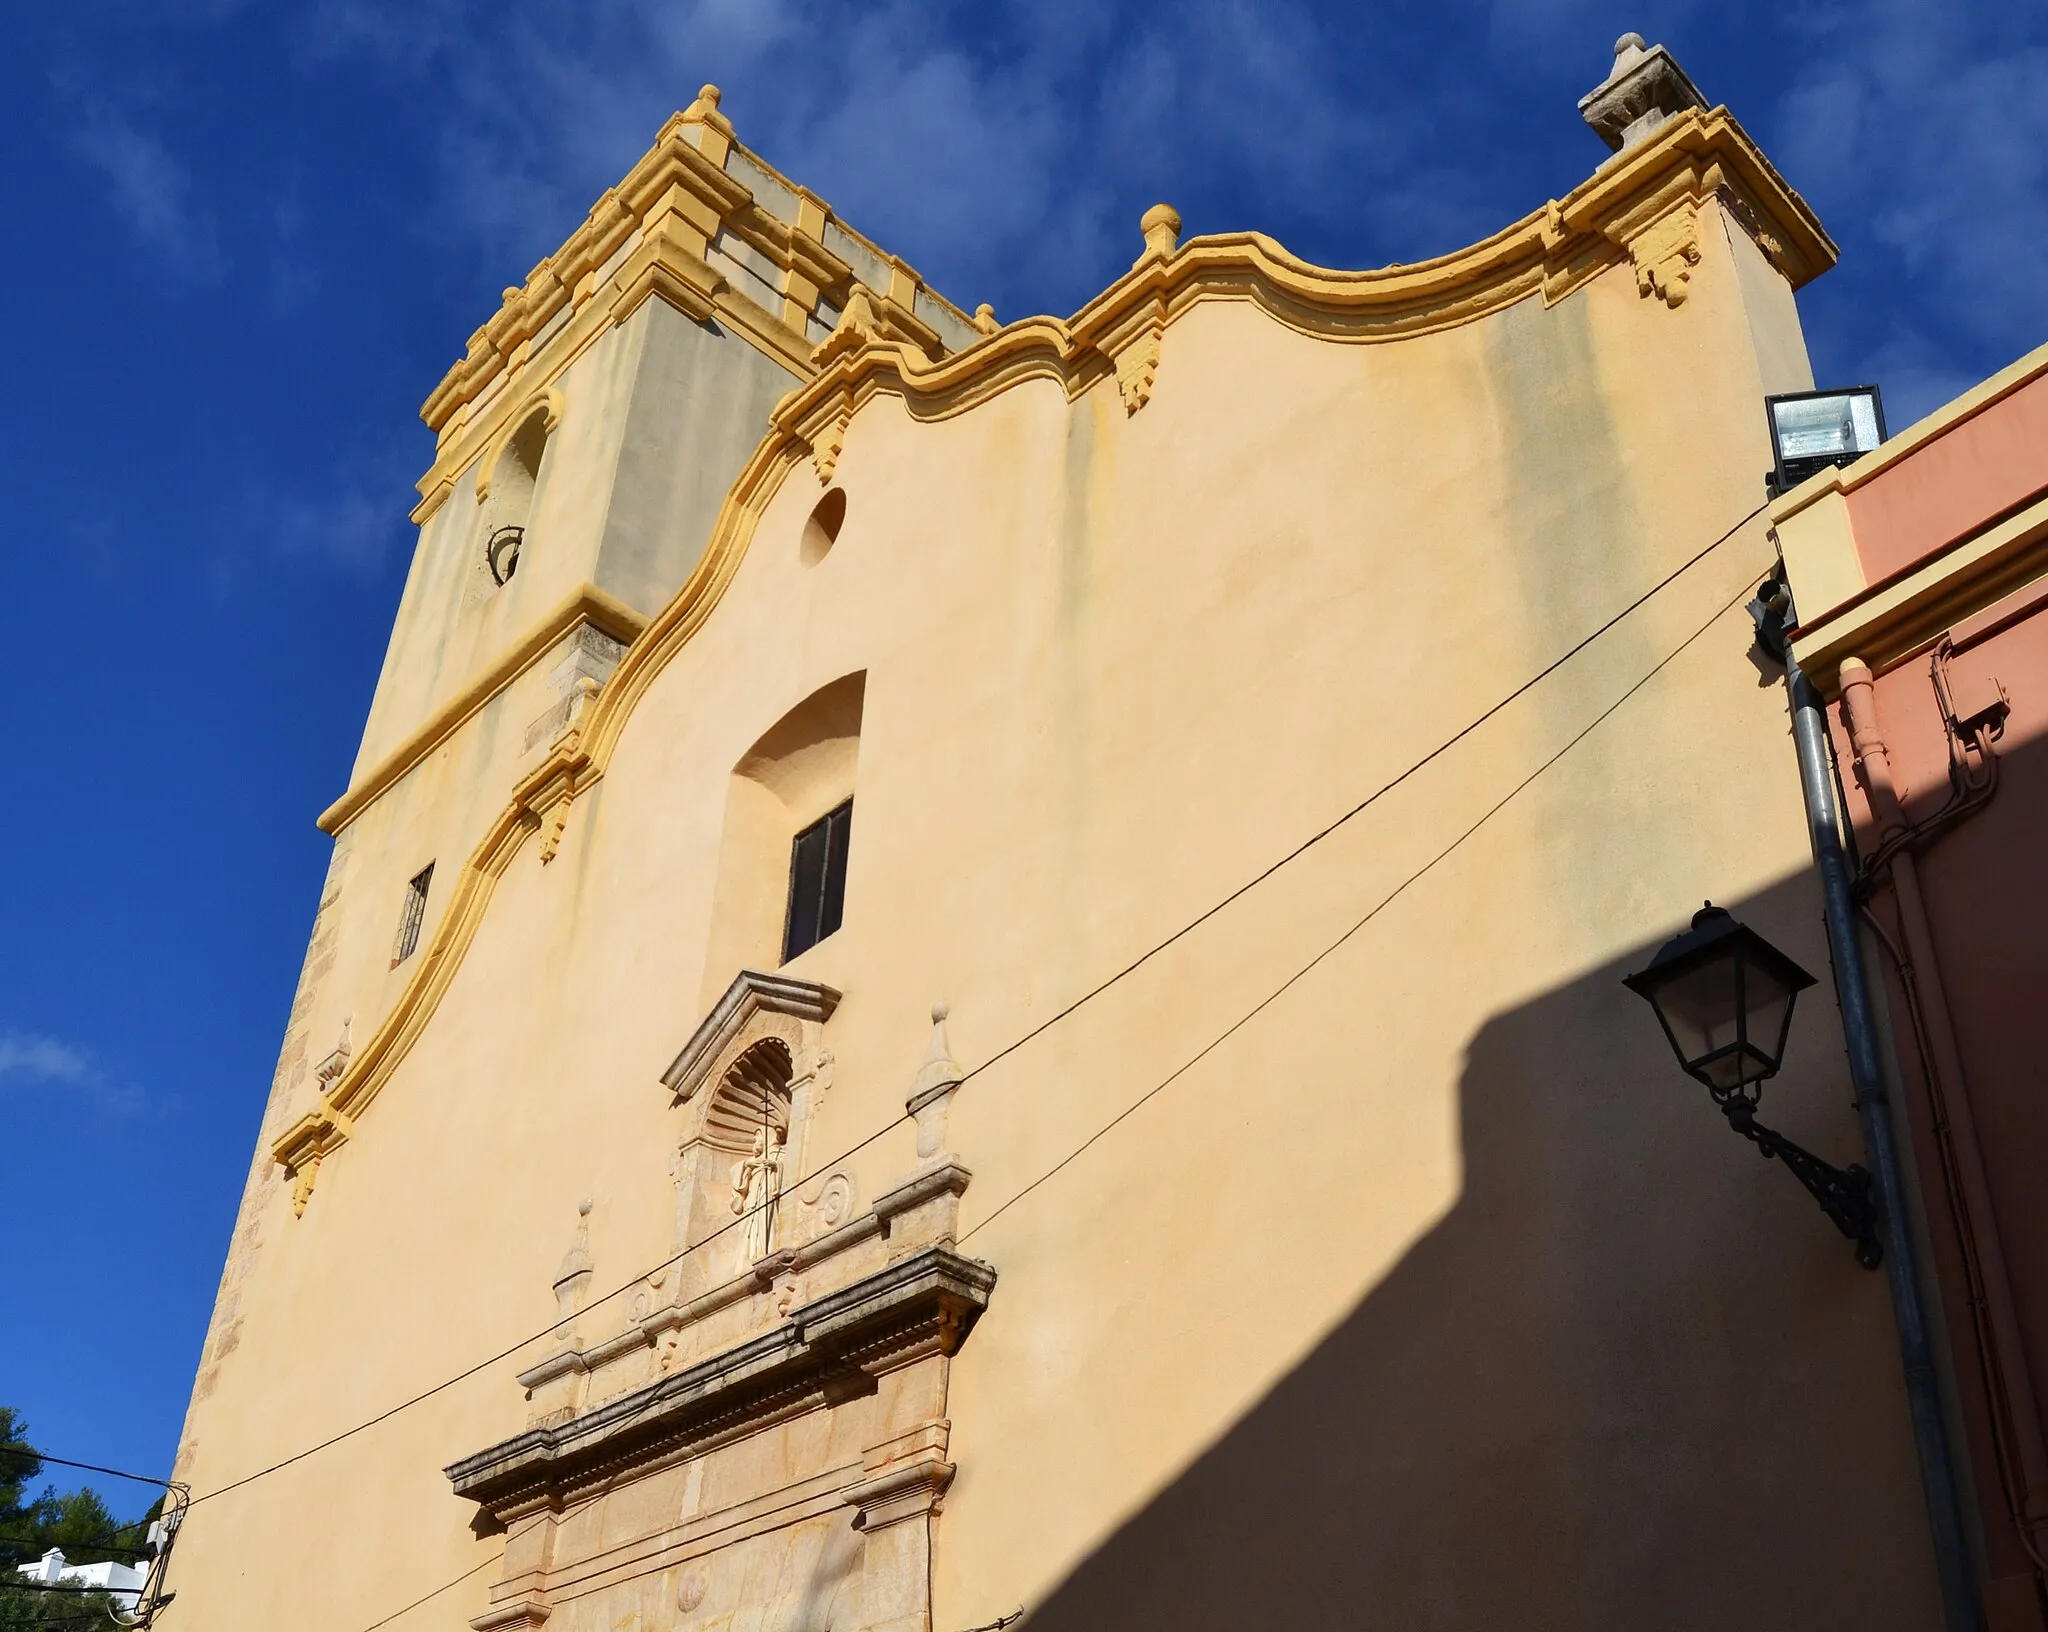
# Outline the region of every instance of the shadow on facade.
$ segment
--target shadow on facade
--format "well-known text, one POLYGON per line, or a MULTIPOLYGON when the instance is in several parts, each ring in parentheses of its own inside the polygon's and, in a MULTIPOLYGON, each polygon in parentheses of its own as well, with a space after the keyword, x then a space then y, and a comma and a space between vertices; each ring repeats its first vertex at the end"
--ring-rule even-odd
MULTIPOLYGON (((1230 1431, 1089 1556, 1031 1617, 1033 1632, 1109 1628, 1704 1628, 1938 1624, 1884 1277, 1867 1273, 1790 1175, 1739 1140, 1677 1069, 1649 1011, 1618 984, 1654 943, 1488 1023, 1470 1042, 1460 1089, 1465 1182, 1458 1205, 1230 1431)), ((1763 1118, 1839 1164, 1861 1158, 1811 881, 1800 877, 1730 907, 1824 977, 1797 1014, 1788 1068, 1766 1095, 1763 1118)))

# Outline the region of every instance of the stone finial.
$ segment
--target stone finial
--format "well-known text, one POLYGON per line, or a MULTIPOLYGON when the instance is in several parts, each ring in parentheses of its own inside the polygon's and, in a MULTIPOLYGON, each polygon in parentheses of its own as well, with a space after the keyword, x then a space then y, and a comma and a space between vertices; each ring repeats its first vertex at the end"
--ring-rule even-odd
POLYGON ((997 332, 1002 326, 996 316, 993 306, 988 303, 982 303, 977 308, 973 317, 974 328, 982 335, 991 335, 997 332))
POLYGON ((1624 151, 1649 138, 1666 121, 1691 109, 1705 109, 1709 104, 1663 44, 1647 46, 1642 35, 1631 32, 1623 34, 1615 43, 1613 64, 1605 80, 1577 103, 1583 118, 1612 151, 1624 151))
POLYGON ((570 1246, 560 1264, 553 1288, 558 1304, 558 1321, 566 1322, 580 1309, 586 1297, 594 1266, 590 1250, 588 1219, 594 1203, 586 1197, 578 1205, 578 1225, 570 1246))
POLYGON ((869 291, 863 284, 855 283, 831 334, 812 351, 813 363, 821 367, 841 355, 854 352, 881 339, 880 319, 869 291))
POLYGON ((945 1141, 946 1113, 952 1096, 965 1076, 951 1055, 945 1028, 950 1006, 942 1000, 931 1007, 932 1034, 926 1055, 914 1079, 905 1106, 915 1121, 917 1132, 917 1153, 922 1159, 938 1155, 945 1141))
POLYGON ((714 116, 719 116, 719 110, 722 94, 718 85, 707 83, 700 87, 697 97, 683 113, 685 121, 702 122, 714 116))
POLYGON ((1139 259, 1139 265, 1148 260, 1169 258, 1175 253, 1183 217, 1170 205, 1162 202, 1154 205, 1144 212, 1139 225, 1147 246, 1139 259))

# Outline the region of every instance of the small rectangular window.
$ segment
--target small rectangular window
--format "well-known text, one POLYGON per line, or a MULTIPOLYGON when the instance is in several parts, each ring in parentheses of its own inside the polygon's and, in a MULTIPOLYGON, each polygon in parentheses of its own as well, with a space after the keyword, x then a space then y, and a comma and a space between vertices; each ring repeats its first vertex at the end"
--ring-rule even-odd
POLYGON ((391 963, 394 968, 411 956, 416 949, 423 921, 434 865, 430 863, 409 881, 391 963))
POLYGON ((793 842, 783 961, 788 962, 840 928, 843 911, 852 804, 851 799, 797 834, 793 842))

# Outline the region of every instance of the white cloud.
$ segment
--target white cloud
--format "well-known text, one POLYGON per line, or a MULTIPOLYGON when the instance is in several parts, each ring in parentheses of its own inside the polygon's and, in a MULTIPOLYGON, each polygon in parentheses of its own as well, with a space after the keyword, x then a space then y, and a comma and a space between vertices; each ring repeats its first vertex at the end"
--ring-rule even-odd
POLYGON ((108 108, 92 110, 71 138, 74 152, 109 183, 108 202, 144 248, 156 254, 165 270, 187 281, 211 281, 219 276, 224 266, 216 230, 209 216, 194 201, 190 173, 160 138, 108 108))
MULTIPOLYGON (((491 289, 554 248, 703 81, 719 82, 741 138, 969 307, 985 298, 1013 317, 1025 302, 1079 305, 1138 252, 1137 215, 1187 176, 1245 180, 1294 205, 1328 210, 1393 168, 1401 151, 1382 96, 1338 74, 1336 42, 1302 0, 1193 0, 1170 11, 1067 0, 969 10, 937 0, 892 0, 856 7, 801 0, 621 0, 571 11, 512 0, 469 29, 444 0, 399 6, 396 0, 331 0, 314 36, 317 51, 372 57, 388 70, 429 78, 451 110, 439 153, 446 207, 435 230, 470 240, 491 289)), ((1190 231, 1270 226, 1270 221, 1190 221, 1190 231)))
POLYGON ((272 492, 252 494, 246 509, 246 527, 266 534, 270 545, 280 554, 366 574, 379 570, 394 547, 411 533, 403 501, 409 494, 402 465, 393 464, 387 474, 395 479, 373 484, 354 475, 334 477, 326 493, 313 497, 272 492))
POLYGON ((1823 216, 1862 225, 1859 243, 1814 302, 1826 338, 1887 385, 1888 415, 1895 429, 2048 337, 2040 316, 2048 296, 2048 107, 2048 34, 2041 12, 1968 0, 1875 0, 1847 11, 1820 11, 1813 23, 1813 48, 1777 110, 1772 148, 1781 166, 1823 216))
POLYGON ((61 1097, 82 1102, 104 1115, 121 1118, 137 1115, 147 1108, 147 1099, 137 1087, 112 1080, 87 1050, 41 1034, 9 1031, 0 1033, 0 1093, 42 1090, 45 1099, 61 1097))
POLYGON ((54 1039, 32 1034, 9 1032, 0 1034, 0 1079, 14 1078, 23 1080, 74 1084, 86 1082, 91 1074, 88 1058, 81 1050, 54 1039))

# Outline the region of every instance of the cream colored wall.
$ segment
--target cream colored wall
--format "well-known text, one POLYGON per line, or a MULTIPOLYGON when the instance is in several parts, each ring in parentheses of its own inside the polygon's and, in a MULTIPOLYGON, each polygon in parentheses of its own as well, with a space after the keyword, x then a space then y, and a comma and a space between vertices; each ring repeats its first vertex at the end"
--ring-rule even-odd
MULTIPOLYGON (((550 1322, 550 1284, 584 1196, 601 1291, 664 1258, 675 1218, 666 1163, 682 1124, 657 1078, 731 972, 706 960, 731 771, 767 728, 828 680, 866 671, 845 927, 789 967, 846 994, 825 1031, 836 1069, 809 1140, 814 1167, 899 1114, 939 996, 970 1067, 1029 1030, 1420 758, 1752 510, 1765 460, 1757 358, 1785 337, 1714 229, 1681 308, 1643 297, 1623 265, 1549 310, 1534 298, 1466 326, 1386 345, 1338 345, 1283 329, 1246 302, 1201 303, 1168 328, 1152 401, 1131 416, 1108 379, 1071 406, 1056 384, 1028 382, 959 417, 919 422, 885 396, 854 417, 836 473, 850 504, 835 548, 807 567, 799 537, 820 488, 802 466, 771 504, 723 601, 641 700, 597 789, 575 802, 557 859, 515 858, 440 1008, 295 1222, 273 1183, 233 1351, 193 1413, 180 1472, 202 1493, 370 1417, 550 1322)), ((1748 665, 1742 600, 1772 559, 1759 521, 1554 676, 1249 897, 960 1092, 950 1144, 973 1169, 964 1243, 1003 1277, 953 1372, 953 1487, 940 1525, 934 1612, 941 1632, 1044 1601, 1100 1548, 1108 1569, 1168 1576, 1147 1523, 1193 1491, 1219 1533, 1180 1574, 1281 1548, 1289 1480, 1316 1460, 1259 1427, 1343 1354, 1397 1390, 1405 1441, 1338 1388, 1318 1405, 1334 1442, 1386 1451, 1316 1506, 1353 1619, 1391 1625, 1928 1625, 1935 1611, 1885 1295, 1789 1180, 1729 1138, 1615 977, 1711 893, 1817 971, 1825 970, 1781 702, 1748 665), (1381 915, 1067 1167, 1048 1171, 1226 1031, 1708 623, 1707 632, 1381 915)), ((409 1623, 453 1626, 482 1608, 498 1542, 473 1535, 439 1468, 525 1426, 518 1371, 535 1345, 326 1452, 193 1510, 167 1624, 360 1628, 476 1566, 409 1623)), ((504 800, 509 711, 365 813, 356 866, 399 879, 427 829, 454 837, 504 800)), ((1809 1001, 1770 1111, 1791 1135, 1846 1160, 1857 1142, 1828 1003, 1809 1001)), ((902 1127, 849 1161, 862 1208, 915 1161, 902 1127)), ((351 935, 374 946, 395 912, 374 891, 351 935)), ((1089 1625, 1086 1570, 1049 1611, 1089 1625)))
POLYGON ((728 487, 759 441, 770 407, 794 383, 786 369, 738 338, 713 331, 654 300, 576 357, 554 385, 562 413, 540 470, 530 524, 513 581, 496 587, 482 560, 491 512, 475 498, 478 470, 494 456, 487 450, 423 526, 352 778, 358 782, 435 712, 444 708, 577 587, 591 582, 646 617, 659 609, 688 576, 728 487))
POLYGON ((592 577, 617 455, 652 309, 647 307, 592 347, 565 371, 560 387, 566 406, 541 465, 530 527, 513 580, 501 588, 493 584, 482 560, 487 508, 476 501, 476 467, 464 473, 455 491, 423 525, 354 772, 358 780, 575 588, 592 577))

